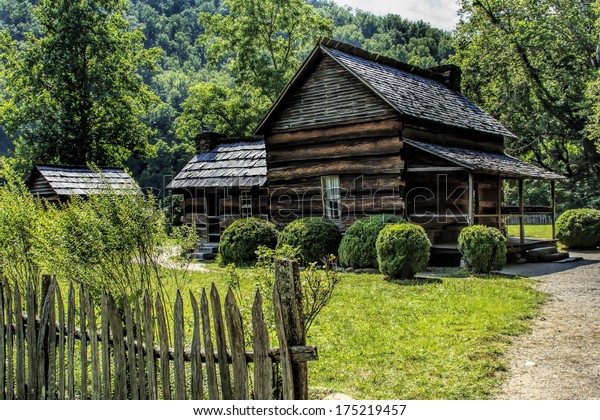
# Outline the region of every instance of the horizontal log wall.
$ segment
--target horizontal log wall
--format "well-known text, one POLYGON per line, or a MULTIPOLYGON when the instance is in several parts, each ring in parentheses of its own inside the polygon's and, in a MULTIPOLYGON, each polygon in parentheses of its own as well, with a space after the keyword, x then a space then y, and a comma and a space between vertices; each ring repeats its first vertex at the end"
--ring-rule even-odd
MULTIPOLYGON (((456 241, 461 228, 468 226, 468 173, 408 173, 406 194, 407 206, 407 212, 411 221, 422 225, 426 230, 434 243, 447 243, 456 241)), ((475 195, 474 200, 475 214, 497 214, 498 208, 498 201, 497 178, 475 174, 475 195)), ((485 218, 476 218, 475 223, 498 228, 502 228, 496 215, 485 218)))
POLYGON ((468 225, 468 194, 467 190, 468 184, 468 173, 463 173, 406 173, 407 185, 406 191, 407 211, 410 220, 423 226, 433 244, 455 242, 461 229, 468 225))
POLYGON ((405 165, 400 154, 402 147, 400 137, 401 123, 395 119, 374 121, 329 128, 272 134, 266 138, 267 145, 270 209, 273 220, 282 225, 301 217, 321 217, 323 213, 323 203, 321 187, 321 176, 340 176, 342 218, 340 225, 344 230, 358 218, 374 214, 388 213, 403 214, 404 205, 403 192, 404 182, 400 177, 405 165))
MULTIPOLYGON (((221 232, 225 229, 234 221, 241 217, 241 190, 237 189, 213 188, 214 189, 203 188, 183 191, 184 195, 183 224, 189 224, 196 223, 198 230, 199 238, 201 242, 209 241, 207 227, 209 220, 207 213, 210 204, 208 200, 214 200, 218 198, 218 211, 220 230, 221 232)), ((250 190, 252 197, 252 216, 262 218, 268 218, 269 212, 269 198, 267 189, 254 188, 250 190)))
POLYGON ((475 175, 476 194, 475 199, 475 214, 498 214, 498 190, 497 186, 498 184, 497 177, 490 177, 482 175, 475 175))
POLYGON ((475 194, 475 215, 483 215, 487 214, 496 216, 485 217, 476 217, 475 224, 481 224, 499 229, 503 232, 506 228, 506 218, 497 216, 502 210, 503 190, 503 183, 497 176, 483 175, 475 175, 475 182, 476 187, 475 194))

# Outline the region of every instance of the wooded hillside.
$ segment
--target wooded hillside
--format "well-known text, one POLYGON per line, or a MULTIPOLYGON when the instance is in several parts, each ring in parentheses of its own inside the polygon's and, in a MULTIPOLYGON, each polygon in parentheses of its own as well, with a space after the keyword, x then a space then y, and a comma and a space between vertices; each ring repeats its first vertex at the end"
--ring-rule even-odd
MULTIPOLYGON (((145 121, 154 132, 148 141, 155 149, 154 157, 142 159, 131 159, 126 162, 142 186, 161 190, 164 184, 163 176, 177 173, 193 153, 189 118, 179 119, 184 109, 182 105, 190 95, 190 89, 198 95, 207 93, 203 84, 210 84, 211 94, 216 92, 225 94, 234 86, 237 75, 228 63, 228 57, 210 57, 210 42, 203 42, 206 18, 199 20, 201 13, 210 16, 229 15, 229 8, 220 0, 129 0, 129 9, 126 15, 131 30, 141 29, 145 37, 144 46, 148 49, 157 47, 164 51, 156 72, 142 72, 143 79, 160 100, 145 117, 145 121)), ((370 13, 350 10, 329 1, 307 0, 308 4, 316 8, 316 13, 332 23, 333 31, 326 34, 344 42, 423 67, 435 66, 446 61, 452 52, 450 33, 434 28, 422 21, 412 22, 396 15, 376 16, 370 13)), ((0 29, 6 30, 15 41, 23 42, 27 32, 40 36, 40 26, 33 13, 37 0, 0 0, 0 29)), ((251 112, 239 111, 244 106, 236 99, 229 102, 239 120, 238 126, 244 127, 247 135, 270 104, 269 100, 253 103, 251 112)), ((13 141, 2 131, 0 135, 0 154, 10 153, 13 141)), ((192 121, 193 130, 200 128, 221 128, 219 122, 205 121, 192 121)), ((302 60, 308 53, 313 43, 309 42, 297 55, 297 60, 302 60)), ((189 114, 194 114, 194 102, 190 100, 189 114)), ((323 34, 314 33, 315 39, 323 34)))

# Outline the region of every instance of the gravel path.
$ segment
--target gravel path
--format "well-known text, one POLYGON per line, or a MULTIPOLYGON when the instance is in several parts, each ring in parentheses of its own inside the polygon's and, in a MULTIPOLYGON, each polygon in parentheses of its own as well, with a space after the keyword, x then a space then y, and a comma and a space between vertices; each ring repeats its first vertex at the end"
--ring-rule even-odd
POLYGON ((600 252, 589 253, 570 253, 575 257, 584 257, 583 261, 565 264, 552 263, 548 264, 528 264, 507 267, 502 273, 522 275, 539 279, 538 289, 549 294, 550 298, 543 308, 540 317, 534 321, 531 333, 516 338, 514 347, 508 354, 508 378, 496 399, 556 399, 560 400, 575 399, 600 399, 600 252))

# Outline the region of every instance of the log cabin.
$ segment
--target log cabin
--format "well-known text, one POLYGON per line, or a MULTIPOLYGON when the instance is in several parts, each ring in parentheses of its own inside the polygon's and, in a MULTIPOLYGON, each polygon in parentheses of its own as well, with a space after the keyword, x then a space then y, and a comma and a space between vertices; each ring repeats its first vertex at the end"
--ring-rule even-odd
POLYGON ((261 136, 230 138, 218 133, 208 132, 200 135, 196 140, 196 154, 188 163, 172 180, 167 187, 174 194, 183 195, 183 223, 196 225, 201 243, 195 253, 195 257, 202 260, 214 260, 221 234, 233 221, 242 217, 251 217, 268 218, 268 194, 266 186, 266 155, 264 141, 261 136))
POLYGON ((91 169, 85 166, 47 165, 35 165, 26 181, 30 193, 49 202, 54 202, 58 203, 67 201, 71 196, 87 196, 102 193, 107 187, 119 192, 134 193, 139 193, 140 189, 138 185, 125 169, 121 167, 100 167, 96 169, 91 169))
MULTIPOLYGON (((521 222, 521 236, 512 242, 514 255, 554 244, 553 237, 544 243, 530 242, 524 237, 523 218, 528 211, 555 214, 554 182, 562 176, 507 155, 504 149, 505 139, 516 137, 492 117, 460 93, 461 76, 459 67, 448 65, 427 69, 419 68, 329 39, 323 39, 314 49, 256 129, 255 134, 264 136, 270 215, 274 222, 284 225, 299 217, 322 216, 331 219, 344 230, 358 218, 374 214, 396 213, 424 227, 433 245, 432 254, 442 260, 440 264, 456 263, 458 234, 463 227, 474 224, 484 224, 498 228, 506 233, 504 221, 507 215, 517 215, 521 222), (551 184, 552 207, 525 207, 522 182, 527 179, 549 180, 551 184), (507 208, 503 202, 503 181, 510 179, 518 180, 520 193, 519 208, 507 208)), ((553 258, 565 257, 553 250, 553 258)))

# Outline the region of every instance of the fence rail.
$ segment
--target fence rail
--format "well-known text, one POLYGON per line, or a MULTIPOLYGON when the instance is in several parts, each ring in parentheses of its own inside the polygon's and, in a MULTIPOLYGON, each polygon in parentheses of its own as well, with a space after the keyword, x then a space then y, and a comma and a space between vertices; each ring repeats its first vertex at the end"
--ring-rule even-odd
POLYGON ((28 283, 24 290, 0 281, 0 399, 271 399, 275 397, 307 399, 307 362, 317 358, 317 349, 305 344, 301 306, 297 264, 291 260, 278 263, 274 289, 274 308, 279 348, 271 348, 263 311, 262 297, 257 290, 252 308, 252 351, 245 348, 244 326, 238 305, 230 289, 223 302, 214 284, 209 293, 204 289, 198 298, 191 292, 189 296, 192 315, 189 320, 184 317, 183 298, 178 290, 173 308, 167 308, 159 296, 153 299, 147 294, 118 306, 114 297, 105 292, 97 299, 81 285, 77 291, 73 284, 69 286, 65 302, 58 282, 45 280, 42 295, 46 297, 39 303, 32 284, 28 283), (190 345, 186 348, 185 324, 191 327, 190 345), (172 316, 171 328, 167 320, 167 313, 172 316))
MULTIPOLYGON (((523 217, 524 225, 541 225, 552 224, 552 214, 528 214, 523 217)), ((507 225, 519 225, 519 216, 509 216, 506 220, 507 225)), ((561 214, 557 213, 556 218, 561 214)))

